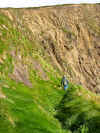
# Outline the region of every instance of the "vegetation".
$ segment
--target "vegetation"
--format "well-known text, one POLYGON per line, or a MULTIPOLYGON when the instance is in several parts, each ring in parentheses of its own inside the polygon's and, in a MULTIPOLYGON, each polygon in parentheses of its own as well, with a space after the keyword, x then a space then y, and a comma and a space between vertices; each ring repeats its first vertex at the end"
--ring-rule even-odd
POLYGON ((26 35, 22 32, 22 34, 16 27, 7 17, 0 13, 0 38, 1 36, 0 43, 0 93, 6 97, 4 98, 0 97, 0 133, 58 133, 100 133, 100 107, 99 103, 100 99, 97 95, 79 86, 74 85, 70 84, 67 92, 65 92, 60 88, 60 84, 61 76, 58 70, 54 70, 50 63, 43 57, 47 55, 45 55, 42 47, 38 47, 38 42, 35 42, 35 40, 29 40, 26 35), (27 66, 27 70, 29 75, 29 79, 32 84, 32 86, 25 85, 22 81, 18 80, 13 80, 10 75, 14 72, 14 68, 18 65, 18 63, 22 65, 22 68, 25 64, 27 66), (44 80, 41 77, 41 73, 39 76, 39 71, 33 67, 33 61, 39 62, 43 71, 47 75, 48 79, 44 80), (12 51, 16 53, 13 57, 11 54, 12 51), (21 60, 17 59, 20 54, 21 56, 21 60))
POLYGON ((57 86, 59 86, 59 78, 56 79, 55 77, 56 76, 59 75, 56 71, 55 72, 52 66, 43 59, 42 50, 40 47, 38 50, 38 42, 28 40, 24 34, 21 34, 19 30, 13 26, 12 22, 5 16, 1 14, 0 15, 0 27, 1 31, 0 50, 0 94, 4 95, 6 97, 4 98, 0 98, 0 133, 23 133, 21 132, 30 133, 42 133, 46 132, 48 133, 63 132, 60 125, 59 121, 54 118, 55 110, 54 108, 56 104, 58 104, 64 93, 59 90, 58 90, 57 86), (33 87, 29 88, 31 87, 26 86, 21 82, 15 82, 17 81, 11 79, 10 75, 13 73, 15 65, 19 63, 19 62, 27 65, 29 73, 29 77, 32 83, 33 87), (44 80, 38 75, 38 71, 36 71, 33 67, 33 66, 29 61, 30 58, 30 61, 35 60, 39 61, 43 68, 42 68, 51 80, 44 80), (16 53, 15 57, 11 55, 11 51, 15 52, 16 53), (18 59, 19 53, 22 57, 22 58, 21 62, 18 59), (54 76, 52 76, 52 73, 55 73, 55 76, 54 76), (34 45, 31 44, 34 43, 34 45))
POLYGON ((47 86, 47 83, 40 81, 37 85, 37 86, 33 88, 29 88, 20 83, 17 83, 11 80, 12 81, 3 81, 3 83, 7 82, 6 84, 10 87, 6 88, 8 87, 3 87, 2 90, 5 95, 6 95, 6 99, 1 99, 0 101, 0 105, 2 109, 0 112, 0 133, 6 133, 4 132, 12 133, 10 132, 15 133, 19 132, 20 133, 25 132, 25 133, 29 132, 30 133, 34 132, 39 133, 47 132, 49 133, 60 132, 61 128, 60 129, 60 125, 58 122, 54 117, 53 119, 53 114, 55 113, 54 106, 57 102, 58 104, 58 97, 59 97, 63 94, 60 94, 60 92, 50 87, 50 83, 49 82, 47 86), (51 93, 52 91, 52 95, 51 97, 51 93), (43 85, 44 83, 44 87, 43 85))
POLYGON ((58 113, 56 115, 56 119, 57 117, 62 124, 62 127, 65 129, 69 129, 73 132, 71 133, 99 133, 100 131, 99 124, 100 126, 100 107, 98 103, 100 101, 100 97, 97 97, 96 94, 94 94, 91 92, 82 88, 81 86, 71 85, 70 86, 67 92, 64 96, 59 105, 60 106, 57 106, 58 113))

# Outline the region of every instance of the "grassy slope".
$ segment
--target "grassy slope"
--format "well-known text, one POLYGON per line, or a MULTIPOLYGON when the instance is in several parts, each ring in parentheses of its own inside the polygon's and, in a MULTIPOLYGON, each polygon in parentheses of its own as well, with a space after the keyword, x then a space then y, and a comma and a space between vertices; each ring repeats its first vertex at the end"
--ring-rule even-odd
POLYGON ((70 85, 69 89, 61 101, 57 108, 58 112, 56 116, 62 124, 62 127, 65 129, 69 129, 74 133, 95 133, 93 132, 98 133, 100 132, 100 104, 99 106, 100 100, 100 96, 98 96, 95 94, 87 90, 86 90, 80 86, 76 85, 70 85))
POLYGON ((56 120, 53 116, 55 113, 54 106, 59 103, 60 100, 63 95, 64 92, 60 92, 55 85, 59 84, 59 78, 57 81, 53 75, 51 74, 53 73, 57 74, 57 72, 54 72, 53 68, 41 57, 41 53, 36 46, 35 41, 34 45, 31 45, 31 41, 29 41, 25 35, 21 33, 18 29, 16 29, 8 18, 2 14, 0 14, 0 28, 1 32, 0 47, 0 62, 1 60, 0 67, 0 91, 7 97, 4 99, 0 99, 0 133, 23 133, 21 132, 30 133, 42 133, 46 132, 48 133, 63 132, 63 131, 60 124, 58 120, 56 120), (33 85, 33 87, 31 88, 21 83, 17 83, 9 78, 9 74, 13 72, 14 64, 18 63, 16 59, 15 58, 11 56, 10 51, 14 50, 18 53, 18 48, 20 48, 20 54, 22 54, 23 58, 22 62, 26 63, 29 68, 29 71, 30 79, 33 85), (46 81, 42 80, 32 66, 25 59, 29 57, 36 60, 37 60, 42 64, 43 68, 46 72, 50 79, 54 80, 52 81, 46 81), (47 72, 47 69, 49 69, 49 72, 47 72))
POLYGON ((78 86, 70 85, 70 86, 68 91, 66 95, 65 92, 58 89, 59 88, 60 78, 59 74, 50 66, 46 60, 44 60, 41 54, 35 46, 31 45, 32 42, 27 39, 27 37, 15 28, 8 18, 1 14, 0 15, 0 29, 1 33, 0 46, 0 59, 2 60, 0 64, 0 91, 7 97, 4 99, 0 99, 0 133, 23 133, 21 132, 30 133, 54 133, 75 132, 80 133, 78 132, 84 133, 88 132, 99 133, 99 128, 98 126, 100 122, 99 105, 99 98, 95 95, 90 92, 85 90, 78 86), (10 79, 8 74, 13 72, 14 65, 13 64, 17 61, 10 55, 10 51, 14 49, 17 51, 19 47, 23 56, 23 60, 27 65, 29 67, 29 71, 30 79, 32 83, 33 87, 31 88, 23 84, 10 79), (28 56, 39 61, 43 67, 48 76, 50 80, 46 81, 42 80, 37 73, 27 61, 25 60, 28 56), (93 128, 89 127, 92 123, 93 128), (60 123, 60 122, 62 123, 62 128, 60 123), (56 74, 57 80, 55 77, 56 74), (97 101, 94 100, 97 98, 97 101))
POLYGON ((48 87, 46 87, 46 83, 42 83, 42 81, 39 85, 39 88, 29 88, 20 83, 17 83, 13 81, 9 81, 8 84, 6 83, 9 87, 3 87, 2 89, 7 98, 1 100, 1 106, 3 109, 3 114, 1 114, 2 118, 1 116, 0 132, 10 132, 12 131, 13 133, 16 132, 28 132, 30 133, 34 131, 34 132, 38 133, 47 132, 47 133, 60 132, 60 126, 57 120, 53 118, 53 114, 55 113, 54 107, 53 107, 57 102, 58 104, 58 96, 59 98, 62 94, 59 93, 59 91, 57 91, 51 88, 48 82, 48 87), (8 117, 11 117, 12 121, 9 125, 7 119, 11 119, 8 117), (6 128, 5 129, 5 124, 7 124, 6 128), (43 84, 45 85, 43 89, 43 84), (52 93, 52 98, 51 95, 51 91, 52 93))

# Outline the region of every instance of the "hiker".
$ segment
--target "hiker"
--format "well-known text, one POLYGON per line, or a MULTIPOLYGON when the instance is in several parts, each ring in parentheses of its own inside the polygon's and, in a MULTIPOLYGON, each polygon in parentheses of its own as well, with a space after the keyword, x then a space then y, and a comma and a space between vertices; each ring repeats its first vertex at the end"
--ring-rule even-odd
POLYGON ((66 75, 65 75, 62 77, 61 84, 64 88, 64 90, 67 90, 68 86, 68 82, 69 83, 66 77, 66 75))

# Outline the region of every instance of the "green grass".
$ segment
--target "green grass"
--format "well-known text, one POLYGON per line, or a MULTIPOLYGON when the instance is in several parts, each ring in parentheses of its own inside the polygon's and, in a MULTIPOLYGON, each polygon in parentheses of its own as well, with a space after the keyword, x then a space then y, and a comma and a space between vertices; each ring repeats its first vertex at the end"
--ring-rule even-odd
POLYGON ((2 109, 0 112, 0 118, 1 124, 0 133, 6 133, 4 132, 13 133, 20 133, 25 132, 34 133, 32 132, 40 133, 44 132, 49 133, 92 133, 99 133, 100 131, 99 124, 100 126, 100 105, 98 104, 98 100, 100 100, 100 97, 97 96, 91 92, 79 86, 73 85, 71 83, 67 91, 68 92, 61 91, 63 90, 58 90, 59 85, 56 81, 54 85, 54 82, 46 81, 39 79, 35 79, 35 86, 32 88, 30 88, 21 83, 17 83, 14 81, 9 79, 8 81, 4 80, 1 80, 2 83, 7 85, 9 87, 2 87, 2 92, 6 95, 6 99, 1 99, 0 101, 0 105, 2 109), (13 122, 9 121, 9 117, 11 118, 13 122), (94 99, 97 98, 97 101, 94 99), (56 87, 54 87, 55 85, 56 83, 56 87), (6 125, 6 130, 5 128, 6 125))
POLYGON ((2 90, 4 94, 5 94, 7 98, 1 100, 1 104, 0 104, 4 109, 2 112, 0 119, 1 120, 3 124, 1 125, 0 123, 0 133, 5 133, 6 131, 16 133, 18 132, 21 133, 23 132, 28 133, 26 132, 31 133, 35 132, 38 133, 45 133, 43 132, 49 133, 53 133, 57 132, 60 133, 61 128, 59 123, 53 116, 54 111, 54 106, 60 99, 58 100, 56 99, 62 95, 59 91, 53 90, 53 88, 50 89, 50 86, 47 87, 46 84, 48 83, 44 83, 42 82, 38 84, 40 85, 35 88, 29 88, 20 83, 17 83, 13 81, 9 81, 8 84, 9 88, 7 88, 3 87, 2 90), (14 128, 8 120, 9 117, 11 117, 15 125, 14 128), (5 130, 5 126, 7 123, 8 127, 7 126, 5 130), (43 89, 43 84, 45 85, 43 89), (7 112, 4 111, 6 110, 7 112))
MULTIPOLYGON (((62 127, 65 129, 69 129, 74 133, 99 133, 100 131, 100 126, 99 128, 100 122, 100 106, 95 99, 96 95, 91 92, 88 91, 79 86, 71 85, 70 85, 69 89, 61 101, 57 108, 58 114, 57 112, 56 119, 57 117, 62 124, 62 127)), ((98 100, 100 101, 100 97, 98 100)))

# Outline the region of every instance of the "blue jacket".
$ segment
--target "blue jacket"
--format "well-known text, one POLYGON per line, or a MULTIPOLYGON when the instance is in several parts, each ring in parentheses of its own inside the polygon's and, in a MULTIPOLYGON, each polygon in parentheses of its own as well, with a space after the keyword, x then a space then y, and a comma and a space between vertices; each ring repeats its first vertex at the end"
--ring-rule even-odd
POLYGON ((61 85, 66 86, 67 86, 69 82, 68 81, 64 76, 61 81, 61 85))

